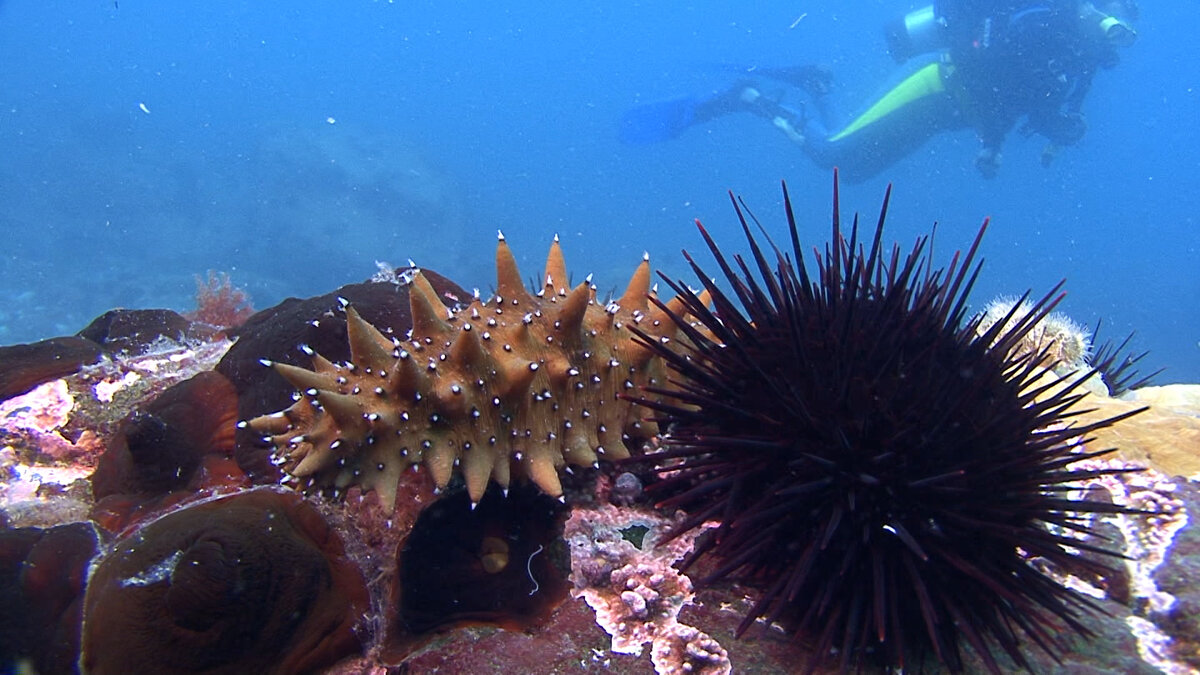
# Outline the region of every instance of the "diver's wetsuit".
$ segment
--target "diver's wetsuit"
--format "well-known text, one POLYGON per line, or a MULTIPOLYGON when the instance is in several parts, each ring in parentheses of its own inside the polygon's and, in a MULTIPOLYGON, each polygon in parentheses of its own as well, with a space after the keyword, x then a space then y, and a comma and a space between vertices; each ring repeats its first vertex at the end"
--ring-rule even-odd
POLYGON ((807 118, 802 132, 805 152, 817 163, 827 167, 839 166, 841 176, 851 183, 872 177, 919 147, 936 134, 967 127, 969 122, 962 113, 960 104, 953 89, 951 67, 944 53, 934 53, 911 59, 896 78, 861 112, 851 117, 850 123, 831 133, 815 118, 807 118))
POLYGON ((938 133, 968 127, 976 128, 984 148, 981 158, 990 153, 997 163, 1004 137, 1025 117, 1022 133, 1040 133, 1056 146, 1075 144, 1087 129, 1079 110, 1097 68, 1116 64, 1117 56, 1114 46, 1085 33, 1079 17, 1079 3, 1073 0, 1007 2, 994 0, 955 0, 935 9, 945 21, 946 50, 911 59, 895 82, 844 127, 830 132, 814 119, 805 121, 805 151, 819 164, 840 166, 847 180, 862 180, 873 176, 938 133))

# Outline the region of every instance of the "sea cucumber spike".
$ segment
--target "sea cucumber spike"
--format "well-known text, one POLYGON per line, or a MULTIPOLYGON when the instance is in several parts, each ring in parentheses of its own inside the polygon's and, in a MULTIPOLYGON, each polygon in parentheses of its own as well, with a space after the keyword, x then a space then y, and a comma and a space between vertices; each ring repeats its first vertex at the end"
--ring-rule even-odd
POLYGON ((432 444, 424 453, 423 463, 428 470, 437 487, 444 489, 448 484, 453 473, 456 454, 454 447, 443 440, 432 444))
POLYGON ((532 481, 536 485, 546 494, 552 497, 559 497, 563 495, 562 487, 558 475, 558 469, 564 463, 560 453, 552 451, 548 444, 536 443, 529 446, 522 460, 525 471, 532 481))
POLYGON ((536 363, 517 358, 510 358, 497 362, 493 377, 493 389, 501 399, 508 400, 522 395, 528 390, 536 375, 536 363))
POLYGON ((294 387, 301 390, 314 389, 329 389, 336 386, 330 374, 317 372, 283 363, 271 363, 274 370, 294 387))
POLYGON ((546 289, 553 292, 560 288, 566 288, 568 276, 563 252, 556 235, 550 247, 545 266, 546 289))
POLYGON ((403 398, 409 398, 421 388, 427 380, 427 376, 421 371, 421 366, 409 352, 401 350, 397 358, 393 360, 389 373, 387 390, 389 394, 403 398))
POLYGON ((564 458, 568 467, 572 465, 583 467, 593 466, 597 464, 597 456, 590 446, 587 436, 574 429, 569 429, 563 434, 565 447, 564 458))
POLYGON ((532 299, 523 284, 519 270, 512 252, 505 241, 501 239, 498 243, 496 253, 497 281, 496 295, 514 304, 532 299))
POLYGON ((372 325, 364 320, 352 305, 346 308, 347 324, 347 336, 353 361, 375 372, 385 372, 393 359, 392 354, 394 347, 390 341, 372 325))
POLYGON ((318 390, 316 396, 317 400, 328 415, 332 417, 344 434, 349 433, 357 435, 366 432, 368 428, 365 417, 364 411, 357 396, 326 390, 318 390))
POLYGON ((582 282, 574 288, 562 304, 558 313, 553 319, 559 323, 561 336, 571 348, 580 345, 586 312, 591 296, 591 288, 582 282))
POLYGON ((274 436, 286 433, 291 425, 291 421, 285 416, 281 414, 277 416, 272 415, 259 417, 247 422, 248 427, 256 432, 265 436, 267 441, 274 442, 274 436))
POLYGON ((461 469, 472 502, 478 502, 483 496, 493 472, 494 465, 498 459, 495 453, 481 449, 466 453, 461 469))
POLYGON ((484 347, 479 331, 466 329, 472 324, 465 323, 462 330, 454 339, 450 348, 450 358, 453 362, 462 364, 469 372, 480 376, 489 375, 494 366, 494 362, 484 347))
POLYGON ((414 278, 410 288, 410 309, 413 325, 413 336, 432 337, 447 336, 452 330, 451 325, 441 316, 446 310, 438 299, 435 291, 423 274, 418 274, 414 278))
MULTIPOLYGON (((492 468, 491 479, 503 489, 507 490, 511 482, 511 463, 507 456, 502 456, 495 461, 492 468)), ((479 447, 479 452, 491 452, 491 449, 486 445, 481 444, 479 447)))
POLYGON ((643 312, 647 309, 647 298, 650 282, 650 269, 648 255, 646 255, 636 269, 629 282, 626 290, 616 304, 628 308, 632 311, 643 312))
POLYGON ((386 512, 391 513, 394 507, 397 493, 397 487, 404 473, 410 466, 415 470, 419 467, 417 462, 411 462, 404 458, 400 457, 395 449, 398 443, 392 442, 391 448, 385 444, 378 444, 372 448, 372 454, 367 461, 373 461, 363 473, 359 479, 365 489, 373 489, 378 492, 381 504, 386 512), (386 461, 376 461, 386 454, 390 455, 386 461))
POLYGON ((308 448, 308 452, 297 452, 297 456, 303 456, 293 470, 294 475, 301 476, 310 476, 335 467, 338 454, 334 451, 319 451, 308 442, 297 444, 300 449, 308 448))
POLYGON ((497 232, 499 241, 504 241, 505 237, 502 231, 498 229, 497 232))

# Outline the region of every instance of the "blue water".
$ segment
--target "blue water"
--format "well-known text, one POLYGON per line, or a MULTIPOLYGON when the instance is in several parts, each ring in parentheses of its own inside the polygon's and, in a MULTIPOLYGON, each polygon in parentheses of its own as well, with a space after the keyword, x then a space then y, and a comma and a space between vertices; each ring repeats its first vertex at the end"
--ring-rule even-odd
MULTIPOLYGON (((196 274, 224 270, 264 308, 289 295, 313 295, 372 275, 378 260, 400 265, 410 258, 470 286, 490 287, 495 232, 503 229, 528 276, 535 276, 553 234, 561 235, 576 280, 593 271, 602 289, 622 286, 645 249, 672 276, 686 274, 678 250, 702 245, 690 222, 700 217, 731 250, 742 249, 726 190, 742 194, 770 229, 782 236, 778 181, 787 179, 813 244, 826 238, 831 179, 761 120, 747 116, 724 118, 667 143, 633 148, 617 142, 616 121, 631 104, 724 87, 732 75, 721 64, 764 65, 822 62, 834 69, 838 96, 852 108, 894 72, 880 27, 911 7, 904 2, 841 2, 711 3, 375 2, 364 0, 262 2, 0 0, 0 344, 74 332, 95 315, 114 306, 190 308, 196 274)), ((1161 380, 1200 382, 1200 193, 1200 62, 1194 57, 1195 3, 1146 3, 1138 27, 1141 38, 1115 70, 1100 73, 1086 105, 1090 133, 1047 170, 1038 163, 1041 141, 1011 137, 999 178, 985 182, 972 167, 977 142, 969 131, 940 137, 871 182, 843 188, 843 205, 874 217, 887 180, 896 184, 889 235, 905 244, 939 221, 938 257, 967 244, 984 216, 992 217, 976 305, 1000 293, 1044 292, 1065 276, 1069 295, 1061 308, 1079 322, 1103 321, 1109 337, 1137 330, 1136 348, 1152 350, 1145 364, 1168 368, 1161 380)))

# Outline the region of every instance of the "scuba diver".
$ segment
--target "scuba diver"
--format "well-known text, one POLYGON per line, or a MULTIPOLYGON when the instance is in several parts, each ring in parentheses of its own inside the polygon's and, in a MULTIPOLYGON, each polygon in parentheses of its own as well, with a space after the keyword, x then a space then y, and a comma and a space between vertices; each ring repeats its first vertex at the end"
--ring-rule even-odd
POLYGON ((1136 0, 938 0, 933 5, 911 12, 885 29, 890 53, 905 66, 885 89, 848 122, 835 127, 828 96, 832 82, 828 72, 814 65, 754 72, 804 91, 807 100, 795 105, 767 92, 763 82, 742 80, 729 89, 706 97, 692 97, 636 107, 622 118, 621 137, 630 144, 647 143, 676 136, 689 127, 734 112, 748 112, 768 120, 816 162, 826 167, 839 166, 844 179, 856 182, 870 178, 942 132, 973 128, 982 143, 974 164, 984 177, 993 178, 1000 166, 1003 141, 1014 128, 1027 137, 1036 133, 1048 140, 1040 160, 1047 167, 1061 148, 1077 143, 1088 130, 1081 107, 1097 70, 1115 67, 1119 59, 1118 49, 1130 46, 1137 38, 1129 22, 1137 18, 1136 0))

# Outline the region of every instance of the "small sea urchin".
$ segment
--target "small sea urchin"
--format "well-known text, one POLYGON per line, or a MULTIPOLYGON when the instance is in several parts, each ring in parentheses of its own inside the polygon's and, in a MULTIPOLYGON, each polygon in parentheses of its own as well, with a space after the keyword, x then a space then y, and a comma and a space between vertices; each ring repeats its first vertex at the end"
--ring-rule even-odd
MULTIPOLYGON (((1040 365, 1065 375, 1087 368, 1092 346, 1092 337, 1087 328, 1074 322, 1066 315, 1052 311, 1028 329, 1020 341, 1013 346, 1017 356, 1030 354, 1031 358, 1046 356, 1040 365)), ((976 329, 979 334, 986 333, 997 321, 1007 321, 1010 326, 1036 308, 1027 300, 1020 301, 1010 297, 1000 297, 989 302, 980 314, 976 329)))
POLYGON ((968 645, 990 671, 1001 672, 1003 655, 1027 668, 1026 642, 1054 656, 1062 650, 1061 634, 1089 634, 1082 617, 1099 606, 1053 575, 1104 575, 1103 549, 1088 542, 1091 517, 1123 508, 1075 497, 1078 481, 1121 470, 1071 468, 1075 461, 1107 453, 1083 451, 1075 439, 1120 418, 1071 427, 1071 405, 1083 396, 1073 385, 1054 389, 1040 382, 1044 355, 1019 355, 1013 348, 1058 302, 1057 287, 1024 313, 1011 313, 980 335, 965 302, 980 269, 975 259, 986 221, 968 252, 945 269, 933 270, 927 237, 920 237, 906 256, 881 244, 887 196, 870 244, 858 241, 857 218, 846 240, 839 222, 835 174, 833 238, 811 267, 805 264, 786 185, 784 195, 791 236, 791 252, 776 251, 773 267, 748 226, 744 208, 734 203, 753 256, 726 258, 705 229, 697 224, 733 292, 724 291, 688 256, 688 261, 712 298, 712 309, 672 280, 691 317, 669 312, 683 336, 668 348, 651 335, 641 337, 674 370, 673 387, 648 387, 642 400, 665 433, 660 450, 631 461, 652 463, 661 480, 651 486, 663 506, 688 511, 683 531, 715 518, 721 527, 686 563, 705 562, 704 584, 738 577, 761 591, 739 628, 739 635, 761 618, 782 623, 814 648, 817 662, 836 652, 843 670, 867 665, 917 665, 930 656, 954 672, 963 670, 968 645))

